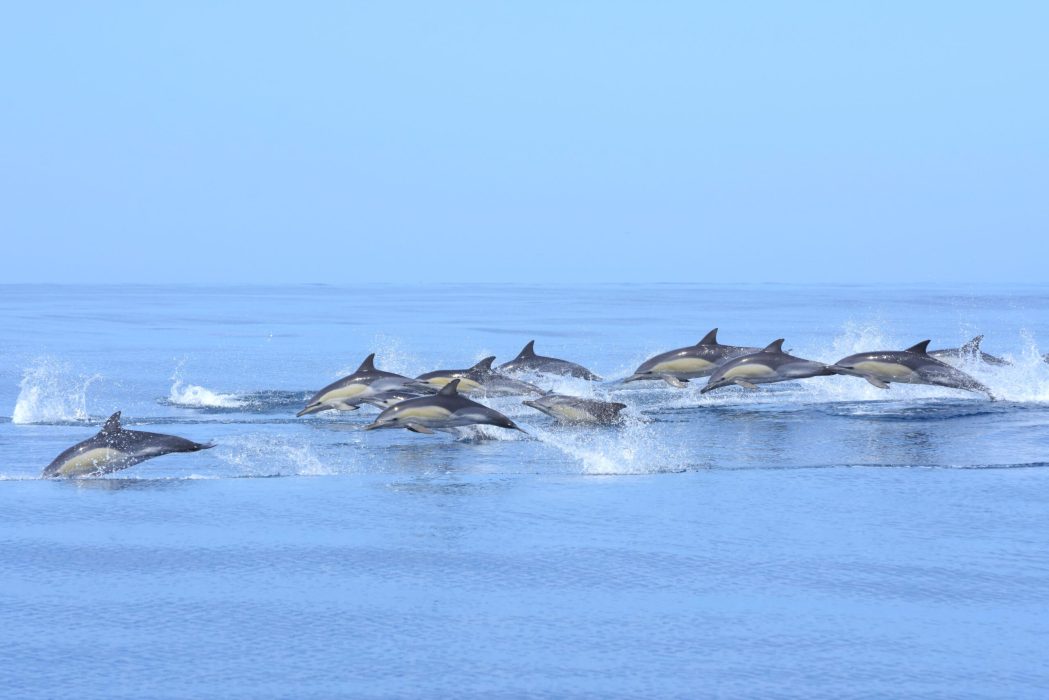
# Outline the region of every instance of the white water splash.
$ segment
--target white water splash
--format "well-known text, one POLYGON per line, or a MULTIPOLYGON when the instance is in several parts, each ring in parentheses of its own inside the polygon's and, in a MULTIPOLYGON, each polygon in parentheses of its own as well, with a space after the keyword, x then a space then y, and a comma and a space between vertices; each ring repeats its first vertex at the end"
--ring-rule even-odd
POLYGON ((256 434, 226 437, 214 451, 216 457, 232 467, 239 474, 247 476, 270 476, 285 475, 310 476, 338 474, 347 471, 327 464, 318 457, 311 445, 282 437, 256 434))
POLYGON ((181 361, 177 366, 171 378, 173 383, 169 391, 168 403, 175 406, 193 408, 239 408, 245 406, 248 402, 234 394, 216 392, 199 385, 185 383, 182 378, 182 371, 185 361, 181 361))
POLYGON ((596 430, 567 427, 533 428, 531 432, 536 439, 560 451, 578 463, 586 475, 617 475, 648 474, 681 471, 689 468, 682 451, 675 449, 659 436, 651 424, 630 416, 622 426, 614 430, 596 430))
POLYGON ((88 376, 74 374, 69 364, 52 358, 43 357, 37 359, 32 366, 24 370, 19 393, 12 415, 12 422, 16 424, 55 423, 87 420, 89 416, 86 405, 87 389, 102 377, 98 374, 88 376))

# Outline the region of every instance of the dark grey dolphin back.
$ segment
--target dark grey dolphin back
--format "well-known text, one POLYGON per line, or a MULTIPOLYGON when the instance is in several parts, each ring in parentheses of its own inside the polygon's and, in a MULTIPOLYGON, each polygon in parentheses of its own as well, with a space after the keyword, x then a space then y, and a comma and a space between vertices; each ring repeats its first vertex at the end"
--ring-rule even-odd
POLYGON ((931 341, 932 340, 927 339, 916 344, 906 349, 905 352, 910 352, 922 355, 928 355, 928 347, 931 341))
POLYGON ((774 341, 767 346, 762 350, 763 353, 778 354, 784 354, 783 345, 785 339, 781 338, 774 341))
POLYGON ((719 344, 717 337, 718 328, 714 328, 695 345, 700 346, 715 346, 719 344))
POLYGON ((437 396, 448 397, 455 397, 459 396, 458 387, 461 380, 457 378, 449 382, 437 392, 437 396))
POLYGON ((364 360, 355 373, 375 372, 376 370, 374 363, 375 353, 370 353, 364 360))
POLYGON ((517 360, 532 358, 536 357, 536 354, 534 350, 534 340, 530 340, 519 353, 514 359, 517 360))
POLYGON ((487 373, 493 371, 492 365, 496 357, 494 356, 489 356, 476 363, 469 371, 476 373, 487 373))

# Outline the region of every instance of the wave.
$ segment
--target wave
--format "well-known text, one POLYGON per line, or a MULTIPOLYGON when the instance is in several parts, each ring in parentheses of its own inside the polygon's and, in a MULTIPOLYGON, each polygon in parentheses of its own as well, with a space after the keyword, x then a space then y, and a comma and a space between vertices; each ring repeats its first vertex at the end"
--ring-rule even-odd
POLYGON ((75 374, 69 364, 50 357, 41 357, 24 370, 19 392, 11 419, 14 424, 55 424, 84 422, 91 418, 87 408, 87 392, 91 385, 102 378, 100 374, 86 375, 75 374))

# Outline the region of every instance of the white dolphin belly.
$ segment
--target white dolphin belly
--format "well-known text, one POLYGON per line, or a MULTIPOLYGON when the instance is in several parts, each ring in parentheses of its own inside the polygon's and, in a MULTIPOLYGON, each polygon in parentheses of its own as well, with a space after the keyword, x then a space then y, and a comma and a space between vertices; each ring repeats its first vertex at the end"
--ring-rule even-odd
POLYGON ((428 406, 406 407, 396 413, 396 421, 404 423, 419 423, 424 425, 435 422, 444 422, 453 415, 450 411, 443 407, 435 405, 428 406))
POLYGON ((683 357, 664 361, 654 365, 650 371, 656 374, 698 374, 707 372, 715 366, 714 363, 701 358, 691 357, 683 357))
POLYGON ((55 474, 66 477, 81 476, 95 473, 113 463, 128 459, 132 455, 112 448, 104 447, 85 451, 73 457, 62 464, 55 474))
POLYGON ((753 363, 748 363, 735 366, 731 368, 723 374, 723 379, 731 381, 737 379, 741 379, 750 381, 755 380, 776 378, 778 376, 776 371, 769 367, 761 364, 753 363))
POLYGON ((368 385, 357 383, 352 383, 328 392, 318 399, 318 403, 327 404, 335 404, 342 403, 348 400, 358 398, 366 392, 374 393, 368 385))
POLYGON ((904 365, 890 362, 870 361, 864 361, 853 365, 855 371, 870 375, 887 382, 908 383, 925 383, 920 375, 904 365))

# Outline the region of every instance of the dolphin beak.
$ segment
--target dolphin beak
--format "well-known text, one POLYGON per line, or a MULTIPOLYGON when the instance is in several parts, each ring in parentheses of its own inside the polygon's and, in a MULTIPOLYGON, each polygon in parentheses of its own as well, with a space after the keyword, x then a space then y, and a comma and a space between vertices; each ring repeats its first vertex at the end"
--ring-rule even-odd
POLYGON ((715 389, 719 388, 720 385, 715 385, 713 386, 709 384, 705 386, 700 390, 700 394, 705 394, 715 389))
POLYGON ((296 417, 301 417, 305 415, 308 415, 319 412, 323 410, 322 405, 323 404, 317 403, 306 406, 296 414, 296 417))
POLYGON ((638 373, 636 373, 622 380, 623 384, 645 379, 645 375, 638 373))
POLYGON ((527 400, 523 400, 522 404, 533 408, 537 408, 537 404, 535 401, 527 400))

